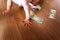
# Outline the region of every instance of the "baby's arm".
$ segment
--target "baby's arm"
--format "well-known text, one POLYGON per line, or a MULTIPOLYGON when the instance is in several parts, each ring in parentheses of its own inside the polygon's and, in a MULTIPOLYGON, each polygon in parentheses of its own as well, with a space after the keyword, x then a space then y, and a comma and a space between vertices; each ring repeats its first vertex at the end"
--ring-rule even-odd
POLYGON ((13 0, 7 0, 7 5, 6 9, 1 13, 4 15, 5 15, 10 12, 12 1, 13 0))
POLYGON ((12 0, 7 0, 7 8, 5 9, 10 10, 11 8, 12 0))
POLYGON ((28 0, 24 0, 22 4, 25 12, 26 17, 24 21, 25 21, 26 25, 30 25, 31 24, 30 19, 30 12, 29 1, 28 0))
POLYGON ((26 18, 27 19, 31 18, 30 17, 30 9, 28 0, 24 0, 23 3, 24 1, 23 6, 25 12, 26 18))

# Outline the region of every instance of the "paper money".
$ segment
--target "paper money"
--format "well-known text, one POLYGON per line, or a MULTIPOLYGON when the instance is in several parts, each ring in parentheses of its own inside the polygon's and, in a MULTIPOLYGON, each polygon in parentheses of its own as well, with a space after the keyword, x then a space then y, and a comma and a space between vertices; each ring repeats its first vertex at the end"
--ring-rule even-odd
POLYGON ((50 13, 49 18, 54 19, 56 18, 56 10, 52 9, 51 9, 50 13))
POLYGON ((43 18, 41 18, 34 14, 34 13, 31 9, 30 11, 30 18, 39 23, 42 23, 43 22, 43 18))

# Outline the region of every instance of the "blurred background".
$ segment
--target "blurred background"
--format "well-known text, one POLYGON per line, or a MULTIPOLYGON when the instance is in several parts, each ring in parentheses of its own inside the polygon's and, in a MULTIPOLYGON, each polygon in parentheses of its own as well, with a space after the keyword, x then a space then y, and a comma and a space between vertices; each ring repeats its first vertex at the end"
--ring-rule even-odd
POLYGON ((39 17, 44 19, 44 20, 42 24, 37 22, 33 20, 30 21, 32 21, 32 25, 27 27, 23 25, 25 24, 22 22, 25 18, 25 13, 23 9, 24 8, 21 8, 15 4, 13 3, 10 13, 6 16, 4 16, 2 15, 2 11, 6 9, 6 1, 8 0, 0 0, 0 40, 60 40, 60 0, 40 0, 40 2, 38 3, 41 7, 41 11, 40 9, 39 11, 34 9, 35 14, 39 17), (49 18, 50 12, 51 9, 55 9, 56 11, 56 18, 54 19, 49 18))

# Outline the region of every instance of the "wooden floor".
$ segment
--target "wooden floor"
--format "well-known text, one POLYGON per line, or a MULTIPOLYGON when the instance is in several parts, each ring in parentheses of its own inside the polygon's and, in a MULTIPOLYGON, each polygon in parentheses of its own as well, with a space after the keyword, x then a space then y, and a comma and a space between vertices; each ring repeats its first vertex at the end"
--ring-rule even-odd
POLYGON ((13 4, 10 14, 6 16, 4 16, 1 14, 2 12, 6 7, 6 1, 4 0, 0 0, 0 4, 1 2, 0 7, 0 40, 60 40, 60 14, 59 16, 60 12, 60 3, 59 5, 60 1, 60 0, 42 0, 44 1, 41 0, 40 4, 42 8, 40 11, 34 10, 36 14, 37 15, 45 20, 43 22, 42 24, 36 22, 32 20, 30 21, 32 21, 32 25, 27 27, 25 26, 24 25, 22 21, 24 20, 25 16, 23 9, 23 8, 20 9, 17 5, 13 3, 13 4), (57 11, 57 16, 55 20, 54 18, 54 20, 49 18, 48 15, 49 17, 49 13, 51 8, 58 10, 57 11))

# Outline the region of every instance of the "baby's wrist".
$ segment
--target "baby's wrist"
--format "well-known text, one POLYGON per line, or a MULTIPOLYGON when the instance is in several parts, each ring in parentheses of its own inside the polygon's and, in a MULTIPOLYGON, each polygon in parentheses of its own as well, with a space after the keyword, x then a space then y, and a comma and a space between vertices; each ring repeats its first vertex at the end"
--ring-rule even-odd
POLYGON ((31 18, 29 17, 25 18, 29 20, 31 18))
POLYGON ((5 9, 9 11, 10 9, 11 8, 7 8, 5 9))

